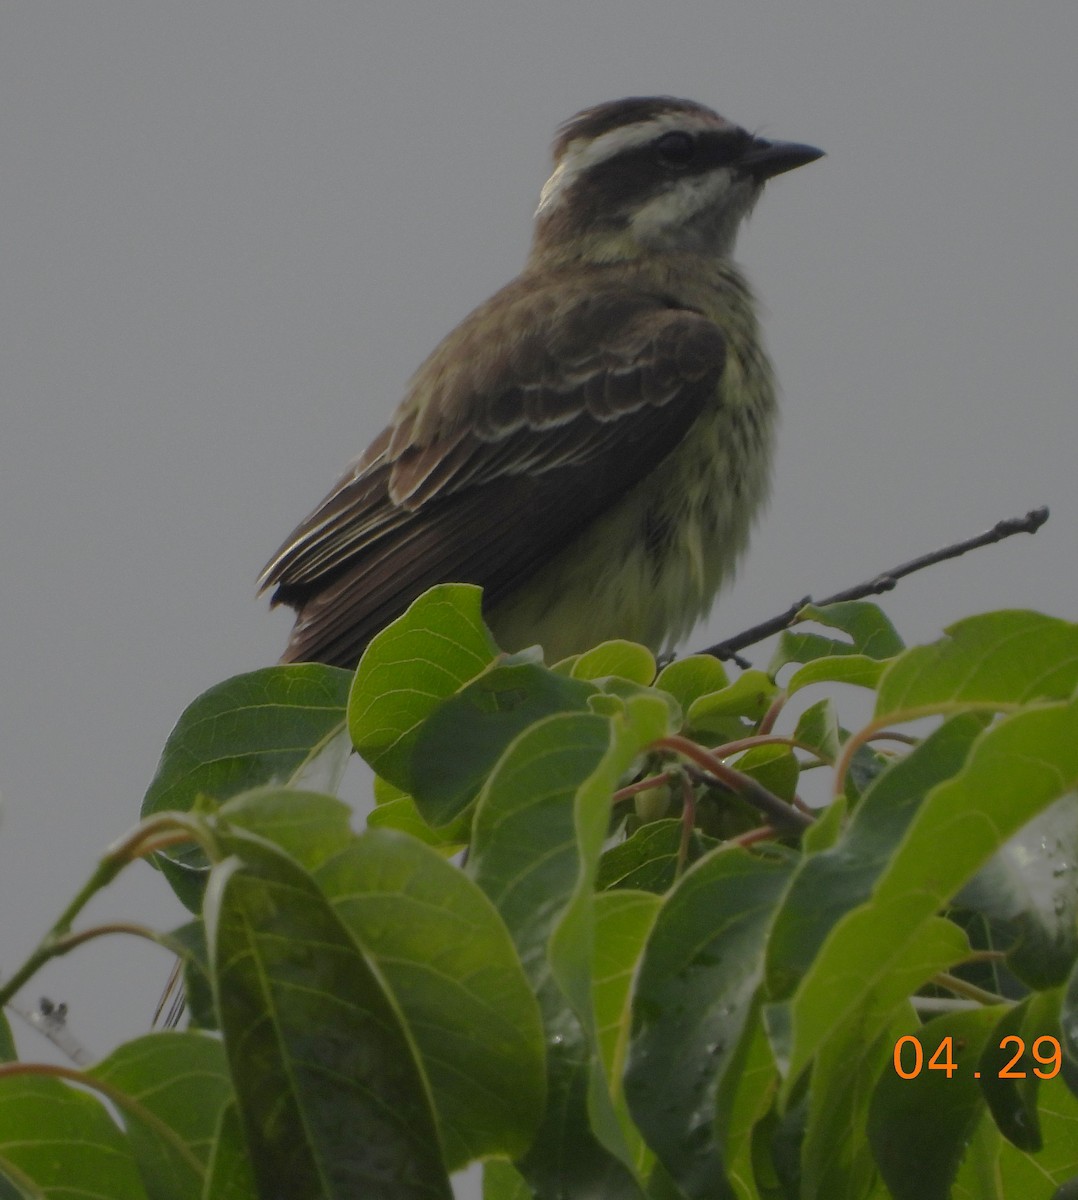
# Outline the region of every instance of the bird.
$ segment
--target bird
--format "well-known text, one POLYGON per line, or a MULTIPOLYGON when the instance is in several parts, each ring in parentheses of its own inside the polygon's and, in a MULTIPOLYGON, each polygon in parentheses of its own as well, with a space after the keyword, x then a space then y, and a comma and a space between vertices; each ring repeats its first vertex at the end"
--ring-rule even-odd
POLYGON ((577 113, 558 129, 552 148, 553 170, 540 192, 531 248, 522 272, 462 320, 418 368, 390 422, 279 548, 262 571, 260 586, 297 613, 282 662, 319 662, 354 669, 368 642, 431 586, 458 581, 482 586, 484 618, 500 648, 510 653, 538 644, 552 663, 614 638, 634 640, 657 652, 675 647, 706 614, 739 559, 768 491, 776 414, 776 388, 750 285, 731 257, 736 235, 770 178, 818 159, 824 152, 810 145, 764 139, 692 100, 640 95, 599 104, 577 113))

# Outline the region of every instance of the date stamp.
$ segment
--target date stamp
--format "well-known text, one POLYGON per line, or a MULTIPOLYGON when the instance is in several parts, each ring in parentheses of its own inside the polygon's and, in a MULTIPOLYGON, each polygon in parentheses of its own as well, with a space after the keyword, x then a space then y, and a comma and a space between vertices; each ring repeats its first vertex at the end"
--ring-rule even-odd
MULTIPOLYGON (((915 1079, 923 1069, 943 1071, 949 1080, 958 1069, 955 1059, 955 1039, 951 1036, 945 1036, 925 1063, 925 1050, 918 1038, 906 1034, 896 1041, 893 1053, 893 1063, 896 1073, 903 1079, 915 1079)), ((1033 1075, 1040 1079, 1051 1079, 1060 1071, 1062 1060, 1060 1043, 1055 1037, 1046 1035, 1034 1039, 1029 1052, 1037 1065, 1032 1068, 1033 1075)), ((999 1051, 1006 1053, 1013 1049, 1013 1056, 995 1073, 999 1079, 1021 1080, 1027 1078, 1027 1072, 1017 1066, 1026 1054, 1026 1042, 1018 1035, 1008 1035, 999 1042, 999 1051)), ((981 1078, 981 1071, 974 1071, 974 1078, 981 1078)))

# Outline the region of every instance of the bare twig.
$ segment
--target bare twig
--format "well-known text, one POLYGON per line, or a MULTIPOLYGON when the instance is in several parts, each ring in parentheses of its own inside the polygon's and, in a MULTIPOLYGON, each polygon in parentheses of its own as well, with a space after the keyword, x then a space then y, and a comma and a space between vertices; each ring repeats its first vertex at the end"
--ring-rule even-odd
POLYGON ((1002 520, 991 529, 979 535, 925 554, 901 564, 870 579, 815 602, 808 595, 776 616, 700 652, 724 660, 732 660, 743 668, 749 665, 737 652, 793 625, 806 604, 816 603, 819 607, 885 593, 895 587, 899 579, 937 563, 958 557, 974 549, 999 542, 1018 533, 1035 533, 1048 519, 1050 510, 1045 506, 1028 512, 1025 516, 1002 520))
POLYGON ((917 1013, 929 1016, 958 1012, 978 1010, 984 1006, 972 1000, 946 998, 942 997, 931 997, 911 996, 910 1001, 912 1006, 917 1013))
POLYGON ((657 739, 652 745, 652 749, 669 750, 690 761, 683 768, 692 778, 711 786, 723 787, 740 795, 767 818, 770 823, 788 829, 803 830, 813 823, 813 819, 769 791, 750 776, 730 766, 705 748, 680 735, 675 734, 657 739))
POLYGON ((657 774, 651 775, 615 791, 611 798, 611 804, 615 805, 643 791, 654 789, 668 784, 676 772, 667 771, 657 774))
POLYGON ((965 999, 972 1000, 982 1005, 990 1006, 1005 1003, 1006 998, 998 994, 986 990, 950 973, 942 972, 934 976, 930 981, 938 986, 946 989, 965 999))
POLYGON ((727 839, 727 844, 747 847, 762 842, 776 839, 779 835, 778 831, 772 825, 765 825, 747 831, 731 838, 727 839))

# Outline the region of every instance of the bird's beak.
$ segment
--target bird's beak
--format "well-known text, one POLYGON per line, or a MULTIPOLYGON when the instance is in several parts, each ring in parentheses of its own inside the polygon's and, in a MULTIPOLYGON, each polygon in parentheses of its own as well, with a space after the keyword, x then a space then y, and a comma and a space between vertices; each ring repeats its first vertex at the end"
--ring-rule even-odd
POLYGON ((824 155, 824 151, 810 145, 789 142, 771 141, 757 137, 738 162, 738 169, 761 183, 772 177, 816 160, 824 155))

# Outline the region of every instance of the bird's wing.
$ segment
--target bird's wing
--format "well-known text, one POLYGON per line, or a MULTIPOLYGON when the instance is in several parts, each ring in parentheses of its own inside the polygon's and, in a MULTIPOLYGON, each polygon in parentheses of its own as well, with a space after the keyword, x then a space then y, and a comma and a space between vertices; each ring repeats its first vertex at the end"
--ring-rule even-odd
POLYGON ((678 444, 716 389, 726 359, 723 333, 711 320, 660 296, 618 287, 566 296, 564 287, 515 292, 512 285, 475 313, 421 368, 393 423, 282 546, 263 572, 263 587, 277 586, 272 601, 292 605, 299 615, 284 659, 353 665, 369 639, 426 588, 449 580, 480 584, 493 605, 552 557, 647 474, 678 444))

